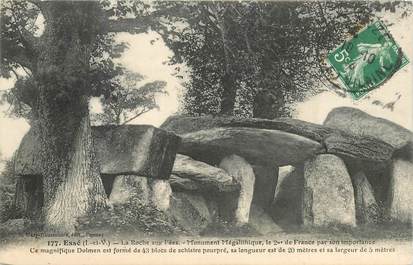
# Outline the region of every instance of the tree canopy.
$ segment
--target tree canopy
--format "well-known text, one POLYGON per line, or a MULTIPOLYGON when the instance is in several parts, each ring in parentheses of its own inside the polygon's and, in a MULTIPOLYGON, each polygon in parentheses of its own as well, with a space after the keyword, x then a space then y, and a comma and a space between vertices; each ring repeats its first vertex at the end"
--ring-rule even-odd
POLYGON ((13 103, 20 102, 23 109, 18 104, 15 113, 22 115, 29 115, 33 122, 32 129, 38 134, 41 148, 39 158, 42 174, 42 189, 44 193, 43 218, 47 229, 67 231, 73 231, 77 217, 96 212, 106 205, 106 196, 99 174, 99 166, 95 156, 90 124, 88 104, 91 97, 98 96, 109 98, 116 89, 115 77, 121 69, 114 65, 113 60, 123 49, 122 45, 114 45, 113 34, 118 31, 139 32, 145 31, 149 25, 138 19, 145 19, 140 11, 143 4, 139 2, 75 1, 10 1, 3 1, 0 9, 2 21, 0 30, 1 64, 0 73, 2 77, 10 77, 10 73, 14 73, 17 80, 16 85, 5 98, 13 103), (37 34, 35 22, 40 15, 44 18, 44 28, 41 33, 37 34), (18 69, 23 69, 24 75, 20 77, 18 69), (134 14, 135 18, 130 18, 128 14, 134 14))
MULTIPOLYGON (((165 42, 174 53, 171 63, 178 65, 184 62, 189 68, 190 81, 185 84, 186 90, 183 100, 184 110, 192 115, 209 114, 223 114, 269 118, 290 115, 290 104, 312 94, 320 92, 316 87, 334 90, 340 95, 344 94, 332 72, 325 63, 327 53, 375 18, 375 12, 384 8, 393 12, 398 3, 392 2, 387 3, 348 1, 305 2, 225 1, 195 1, 193 2, 158 2, 154 14, 160 18, 154 29, 161 34, 165 42)), ((178 73, 183 71, 177 66, 178 73)))
POLYGON ((139 84, 145 77, 135 72, 126 71, 121 75, 119 75, 114 78, 113 83, 115 87, 112 91, 109 97, 101 97, 101 101, 104 112, 93 115, 92 118, 98 124, 113 124, 122 125, 130 122, 137 118, 141 115, 155 108, 159 108, 156 102, 156 95, 167 92, 164 89, 166 85, 166 81, 158 81, 148 82, 142 85, 139 84))

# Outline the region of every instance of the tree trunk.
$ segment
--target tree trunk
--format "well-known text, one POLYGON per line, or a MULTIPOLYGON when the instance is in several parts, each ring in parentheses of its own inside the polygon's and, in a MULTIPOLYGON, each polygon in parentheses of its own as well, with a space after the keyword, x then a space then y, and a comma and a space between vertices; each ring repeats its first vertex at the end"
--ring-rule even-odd
POLYGON ((222 79, 222 85, 223 89, 221 103, 221 107, 220 114, 231 115, 233 115, 236 97, 236 85, 235 81, 231 72, 229 71, 230 72, 226 72, 222 79))
POLYGON ((230 58, 230 53, 229 48, 227 27, 225 21, 225 13, 219 20, 219 25, 221 32, 220 31, 222 42, 224 55, 225 73, 222 78, 221 81, 223 91, 222 93, 220 114, 233 115, 234 105, 235 107, 236 94, 237 90, 235 77, 234 76, 234 72, 230 58))
POLYGON ((46 229, 60 231, 73 232, 76 224, 76 218, 90 214, 95 212, 106 205, 106 196, 102 182, 99 173, 99 167, 95 155, 91 132, 89 117, 87 116, 82 118, 76 131, 73 138, 67 140, 72 142, 70 147, 66 149, 67 154, 62 154, 56 146, 55 140, 42 137, 43 168, 44 182, 43 180, 44 200, 44 220, 46 229))
POLYGON ((98 3, 90 1, 80 2, 52 1, 42 3, 42 13, 46 21, 45 30, 43 34, 37 70, 34 74, 39 87, 39 92, 37 108, 41 149, 40 157, 42 166, 44 201, 43 215, 46 229, 65 232, 71 232, 75 230, 77 218, 97 211, 106 204, 107 199, 99 172, 99 166, 96 159, 90 125, 88 105, 90 83, 89 79, 91 51, 100 29, 99 12, 100 8, 98 3))
POLYGON ((259 91, 256 93, 253 104, 253 117, 256 118, 268 119, 272 119, 276 118, 276 113, 274 109, 275 102, 274 97, 268 89, 263 89, 259 91))

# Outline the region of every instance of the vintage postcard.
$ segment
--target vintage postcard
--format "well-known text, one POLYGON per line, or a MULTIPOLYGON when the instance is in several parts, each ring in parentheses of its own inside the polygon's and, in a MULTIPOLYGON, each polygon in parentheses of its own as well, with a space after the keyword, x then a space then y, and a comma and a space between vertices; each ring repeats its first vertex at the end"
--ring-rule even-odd
POLYGON ((413 1, 159 1, 107 0, 83 1, 1 0, 0 12, 0 264, 263 264, 412 264, 413 161, 413 1))

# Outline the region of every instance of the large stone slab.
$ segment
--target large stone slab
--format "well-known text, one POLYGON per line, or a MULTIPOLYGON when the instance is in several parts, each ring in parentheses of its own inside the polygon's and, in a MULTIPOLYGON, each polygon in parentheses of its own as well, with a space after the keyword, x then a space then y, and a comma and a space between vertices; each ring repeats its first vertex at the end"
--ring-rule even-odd
MULTIPOLYGON (((101 174, 114 175, 141 175, 147 177, 165 179, 169 178, 173 165, 176 153, 180 142, 180 138, 174 134, 154 127, 149 125, 124 125, 120 126, 104 126, 92 127, 92 133, 94 140, 97 157, 100 163, 101 174)), ((24 136, 16 155, 15 170, 17 175, 41 175, 41 168, 39 162, 38 155, 40 151, 40 142, 33 128, 24 136)))
POLYGON ((389 201, 389 206, 388 213, 390 217, 393 221, 404 223, 412 223, 413 205, 413 163, 399 159, 393 161, 391 174, 390 178, 389 201))
MULTIPOLYGON (((183 136, 190 135, 197 132, 206 130, 207 131, 222 128, 236 128, 240 131, 245 128, 279 131, 303 137, 319 143, 327 148, 328 152, 342 156, 347 156, 368 161, 382 162, 389 159, 393 153, 392 146, 376 138, 357 135, 347 133, 343 130, 294 119, 283 118, 271 120, 251 118, 228 117, 228 116, 221 117, 203 116, 199 117, 179 116, 172 116, 160 127, 183 136)), ((281 142, 274 142, 274 146, 281 142)))
POLYGON ((370 137, 348 136, 341 135, 337 134, 331 134, 325 138, 323 142, 326 148, 326 152, 328 153, 337 155, 341 157, 350 158, 363 161, 372 162, 381 162, 390 161, 394 150, 392 146, 386 143, 374 138, 370 137))
POLYGON ((371 136, 381 140, 389 144, 395 148, 398 149, 413 141, 413 133, 407 129, 388 120, 372 116, 360 110, 349 107, 341 107, 331 110, 323 124, 329 127, 339 129, 356 135, 371 136))
POLYGON ((134 175, 117 175, 114 180, 112 189, 109 198, 109 202, 112 204, 125 204, 129 203, 133 200, 135 202, 139 202, 144 205, 150 205, 150 197, 151 191, 150 186, 148 182, 148 178, 134 175))
POLYGON ((172 175, 170 181, 172 188, 202 191, 213 191, 222 192, 239 190, 239 185, 234 181, 233 177, 224 170, 193 159, 185 155, 177 154, 172 171, 172 175))
POLYGON ((168 179, 172 169, 177 149, 180 141, 179 137, 169 132, 147 125, 124 125, 122 126, 99 126, 93 128, 93 133, 97 156, 101 166, 101 172, 105 174, 133 174, 162 179, 168 179))
POLYGON ((244 118, 229 116, 221 116, 217 117, 208 115, 196 117, 178 115, 171 116, 159 127, 161 128, 175 133, 180 135, 182 134, 215 128, 224 127, 241 127, 261 129, 277 130, 299 135, 320 142, 327 135, 336 131, 336 130, 320 125, 295 119, 283 118, 270 120, 266 119, 252 118, 244 118))
POLYGON ((244 158, 250 163, 256 165, 266 165, 279 166, 293 164, 301 162, 318 153, 323 152, 324 149, 320 143, 298 135, 275 130, 260 129, 239 127, 222 127, 194 132, 182 135, 182 143, 179 149, 180 153, 191 156, 195 159, 214 165, 219 163, 224 157, 235 154, 244 158))
POLYGON ((359 171, 352 176, 353 181, 354 193, 355 197, 356 215, 357 223, 364 224, 376 224, 380 222, 381 218, 381 212, 374 195, 372 187, 369 182, 364 172, 363 171, 359 171))
POLYGON ((305 226, 316 226, 325 227, 337 225, 341 225, 356 226, 356 221, 354 193, 350 176, 342 159, 334 155, 326 154, 322 154, 306 162, 304 166, 303 222, 305 226))

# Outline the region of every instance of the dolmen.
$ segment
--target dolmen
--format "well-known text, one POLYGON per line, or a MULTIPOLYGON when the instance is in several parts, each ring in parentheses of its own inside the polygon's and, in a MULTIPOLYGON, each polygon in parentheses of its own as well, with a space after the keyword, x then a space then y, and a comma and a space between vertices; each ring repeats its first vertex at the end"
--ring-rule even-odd
MULTIPOLYGON (((272 120, 229 117, 202 116, 198 117, 182 116, 171 116, 160 128, 176 133, 183 139, 177 152, 215 167, 221 168, 234 177, 241 186, 237 204, 233 206, 232 217, 238 223, 250 222, 246 216, 253 216, 246 210, 258 206, 271 216, 279 226, 295 224, 310 226, 327 226, 336 225, 355 226, 359 224, 376 224, 384 221, 407 223, 411 223, 411 208, 409 188, 411 157, 411 146, 412 132, 390 121, 374 117, 354 108, 336 108, 329 114, 324 125, 319 125, 294 119, 276 119, 272 120), (278 170, 290 165, 294 170, 278 181, 278 170), (346 117, 332 118, 338 113, 346 117), (334 125, 334 120, 339 120, 340 124, 334 125), (400 139, 392 141, 393 137, 400 139)), ((219 202, 220 207, 228 210, 228 200, 219 202)))
MULTIPOLYGON (((373 225, 382 222, 410 223, 413 203, 410 194, 412 187, 412 132, 390 121, 374 117, 356 109, 343 107, 332 110, 322 125, 286 118, 270 120, 249 118, 201 116, 193 117, 182 115, 171 116, 158 128, 142 125, 92 127, 97 156, 101 165, 101 175, 110 204, 125 203, 133 198, 169 213, 191 234, 199 234, 212 223, 221 220, 240 226, 247 224, 262 234, 274 233, 295 225, 315 227, 373 225)), ((15 169, 25 186, 38 187, 41 177, 35 157, 37 148, 35 136, 30 130, 22 142, 16 156, 15 169)), ((41 193, 40 188, 31 188, 30 199, 22 204, 36 204, 41 193)))
MULTIPOLYGON (((169 201, 165 195, 172 192, 168 181, 175 160, 176 152, 180 142, 180 138, 174 134, 148 125, 136 125, 114 126, 100 126, 92 127, 92 135, 95 147, 96 155, 100 165, 100 171, 102 182, 109 199, 109 203, 124 203, 136 196, 140 199, 144 199, 143 190, 152 190, 148 195, 155 206, 160 209, 168 208, 169 201)), ((40 149, 39 139, 32 127, 22 140, 14 159, 14 170, 18 178, 16 197, 17 205, 22 209, 26 216, 37 216, 41 210, 43 199, 41 168, 37 155, 40 149)))

